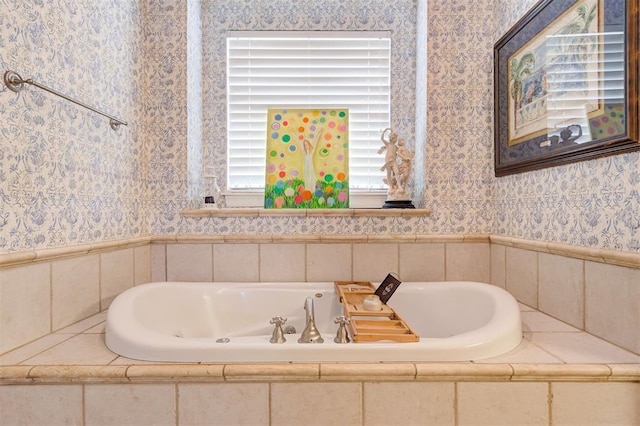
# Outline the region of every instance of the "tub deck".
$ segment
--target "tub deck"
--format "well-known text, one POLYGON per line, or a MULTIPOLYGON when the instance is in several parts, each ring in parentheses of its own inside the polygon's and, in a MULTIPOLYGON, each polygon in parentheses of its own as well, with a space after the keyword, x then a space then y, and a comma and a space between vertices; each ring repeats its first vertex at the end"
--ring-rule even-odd
POLYGON ((517 348, 503 356, 472 362, 450 362, 444 363, 422 362, 332 363, 296 363, 282 362, 255 364, 237 363, 163 363, 132 360, 113 353, 104 345, 105 311, 0 356, 0 384, 92 382, 174 381, 245 380, 283 381, 298 380, 455 380, 497 380, 623 381, 640 382, 640 356, 616 346, 520 303, 523 323, 524 338, 517 348))

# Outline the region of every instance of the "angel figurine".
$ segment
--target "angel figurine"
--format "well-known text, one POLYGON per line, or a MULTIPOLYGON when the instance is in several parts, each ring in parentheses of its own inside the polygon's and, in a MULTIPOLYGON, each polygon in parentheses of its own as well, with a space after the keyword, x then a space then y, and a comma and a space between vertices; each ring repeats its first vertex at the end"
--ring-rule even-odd
POLYGON ((408 148, 405 140, 401 138, 390 128, 386 128, 381 133, 381 140, 383 144, 376 153, 380 154, 385 153, 385 162, 380 171, 386 171, 386 176, 383 181, 388 187, 387 200, 382 208, 415 208, 411 201, 408 188, 408 182, 411 175, 415 153, 411 152, 408 148))

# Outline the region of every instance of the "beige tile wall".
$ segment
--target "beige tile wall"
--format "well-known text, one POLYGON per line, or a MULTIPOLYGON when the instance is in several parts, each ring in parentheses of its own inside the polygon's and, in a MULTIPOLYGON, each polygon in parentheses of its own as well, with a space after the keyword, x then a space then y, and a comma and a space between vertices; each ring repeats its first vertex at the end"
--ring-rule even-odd
POLYGON ((402 272, 402 279, 406 281, 445 281, 445 244, 435 243, 430 244, 422 243, 416 243, 414 244, 399 244, 399 268, 402 272))
MULTIPOLYGON (((282 280, 330 281, 334 278, 380 280, 379 276, 394 268, 404 280, 459 280, 489 281, 513 292, 522 302, 535 306, 551 315, 640 354, 640 316, 640 270, 497 244, 479 243, 269 243, 189 244, 155 244, 9 268, 0 269, 0 354, 107 307, 114 296, 122 290, 144 282, 170 279, 231 281, 282 280)), ((640 383, 494 382, 369 382, 310 382, 192 383, 21 385, 0 387, 0 406, 14 408, 0 411, 0 424, 274 424, 327 424, 415 424, 422 422, 437 424, 604 424, 640 424, 640 383)))
POLYGON ((584 330, 584 288, 584 261, 580 259, 575 259, 544 253, 538 253, 538 309, 544 312, 579 328, 584 330))
POLYGON ((191 384, 183 384, 178 387, 178 405, 179 409, 178 424, 199 425, 261 425, 269 424, 269 383, 261 383, 240 384, 234 383, 193 383, 191 384))
POLYGON ((100 311, 100 287, 101 278, 100 271, 101 263, 99 254, 85 256, 51 262, 51 276, 52 292, 51 296, 52 316, 52 329, 56 330, 81 320, 100 311))
POLYGON ((551 406, 551 414, 555 425, 636 425, 640 424, 640 383, 551 383, 551 391, 555 402, 551 406))
POLYGON ((540 252, 514 247, 492 244, 491 253, 491 283, 506 288, 521 302, 538 309, 545 313, 636 353, 640 354, 640 273, 640 269, 614 265, 554 254, 540 252))
POLYGON ((505 288, 515 297, 521 302, 535 308, 538 308, 538 253, 533 251, 517 248, 507 247, 505 255, 505 288))
POLYGON ((79 321, 107 308, 116 295, 134 285, 151 281, 151 248, 148 244, 143 246, 82 255, 83 256, 0 269, 0 353, 4 353, 52 332, 79 321))
POLYGON ((480 242, 463 242, 283 243, 200 243, 156 243, 115 250, 91 253, 82 256, 0 269, 0 353, 6 352, 106 308, 116 295, 131 286, 150 281, 307 281, 364 280, 379 282, 387 272, 394 271, 405 281, 442 281, 465 280, 489 282, 507 289, 521 302, 636 353, 640 353, 640 334, 632 332, 640 328, 640 269, 613 265, 494 243, 480 242))
POLYGON ((51 313, 52 309, 50 271, 50 264, 35 264, 37 265, 0 270, 0 353, 6 352, 51 332, 51 313))
POLYGON ((449 243, 445 245, 445 281, 470 281, 489 282, 490 278, 490 243, 449 243))
POLYGON ((488 243, 386 243, 266 243, 252 244, 246 243, 224 244, 201 243, 153 244, 151 250, 152 277, 154 281, 211 281, 210 276, 216 281, 244 282, 261 281, 315 281, 358 280, 380 282, 388 272, 397 272, 404 281, 451 281, 464 280, 490 282, 490 247, 488 243))
POLYGON ((211 244, 171 244, 166 247, 166 281, 188 281, 192 282, 213 280, 213 248, 211 244))
POLYGON ((260 281, 259 271, 259 248, 258 244, 215 244, 213 247, 213 280, 218 282, 231 281, 255 282, 260 281))
POLYGON ((84 386, 84 406, 85 424, 90 425, 138 425, 171 426, 175 425, 176 411, 176 387, 172 384, 97 384, 84 386))
POLYGON ((83 425, 83 385, 26 385, 24 386, 0 386, 0 424, 5 425, 83 425))
POLYGON ((491 283, 502 288, 506 288, 506 247, 498 244, 491 244, 490 253, 490 283, 491 283))
POLYGON ((550 425, 548 411, 549 400, 548 393, 549 384, 544 382, 536 383, 482 382, 465 382, 457 384, 458 425, 529 425, 550 425))
POLYGON ((174 425, 335 425, 411 425, 415 424, 460 425, 552 425, 635 425, 640 424, 640 383, 500 382, 370 382, 356 380, 344 382, 265 382, 110 384, 14 385, 0 387, 0 406, 13 408, 0 411, 0 424, 135 424, 174 425))
POLYGON ((640 269, 627 268, 587 261, 585 265, 585 289, 586 331, 601 337, 637 353, 640 353, 640 269))
POLYGON ((312 282, 315 281, 330 281, 341 280, 343 276, 347 276, 351 277, 352 253, 352 249, 351 244, 337 244, 308 244, 306 247, 306 281, 312 282))

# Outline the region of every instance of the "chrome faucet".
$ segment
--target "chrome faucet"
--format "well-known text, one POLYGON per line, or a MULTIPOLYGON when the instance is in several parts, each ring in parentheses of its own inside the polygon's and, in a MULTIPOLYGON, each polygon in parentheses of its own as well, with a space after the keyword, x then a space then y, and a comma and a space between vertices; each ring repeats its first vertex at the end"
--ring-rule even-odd
POLYGON ((313 297, 307 297, 305 301, 304 308, 306 312, 306 326, 302 333, 300 338, 298 339, 298 343, 323 343, 324 339, 321 337, 320 333, 317 328, 315 322, 313 297))

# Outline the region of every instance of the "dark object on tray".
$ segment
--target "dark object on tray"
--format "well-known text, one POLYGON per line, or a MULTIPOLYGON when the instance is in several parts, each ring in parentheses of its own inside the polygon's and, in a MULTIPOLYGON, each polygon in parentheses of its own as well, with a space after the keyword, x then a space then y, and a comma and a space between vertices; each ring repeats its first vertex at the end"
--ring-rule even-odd
POLYGON ((378 287, 375 292, 376 296, 377 294, 382 302, 382 303, 386 304, 401 283, 395 274, 389 273, 378 287))

